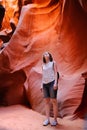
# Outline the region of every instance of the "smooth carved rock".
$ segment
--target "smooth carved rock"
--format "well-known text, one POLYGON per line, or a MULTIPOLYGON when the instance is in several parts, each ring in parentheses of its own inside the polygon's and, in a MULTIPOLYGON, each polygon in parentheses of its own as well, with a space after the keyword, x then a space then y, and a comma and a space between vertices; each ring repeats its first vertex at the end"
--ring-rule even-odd
POLYGON ((2 4, 1 6, 0 4, 0 28, 1 30, 3 20, 5 13, 5 9, 2 4))
MULTIPOLYGON (((4 72, 0 72, 0 105, 8 106, 9 105, 20 104, 18 103, 24 104, 25 102, 25 94, 24 85, 23 85, 26 78, 26 77, 23 71, 21 69, 20 71, 12 73, 4 72)), ((26 102, 27 104, 27 101, 26 102)))
MULTIPOLYGON (((57 95, 59 106, 59 112, 60 116, 64 116, 68 115, 73 114, 78 107, 80 105, 84 89, 85 79, 80 75, 87 70, 87 53, 86 49, 87 37, 86 39, 87 29, 86 25, 87 21, 87 15, 85 11, 81 6, 79 1, 77 0, 72 0, 74 1, 69 0, 64 3, 60 2, 59 0, 52 3, 52 1, 48 0, 48 3, 47 1, 42 4, 33 4, 25 6, 22 9, 19 21, 16 29, 8 45, 3 51, 3 56, 7 56, 9 65, 6 69, 10 72, 15 72, 22 69, 25 73, 26 77, 26 80, 24 84, 25 85, 26 93, 28 100, 31 105, 31 108, 42 113, 44 113, 44 109, 43 96, 41 92, 40 93, 41 77, 42 77, 41 73, 42 55, 44 51, 48 51, 51 52, 54 58, 57 62, 58 70, 60 74, 59 84, 58 97, 57 95), (79 18, 79 23, 78 21, 79 18)), ((2 71, 6 68, 1 64, 3 69, 2 71)), ((0 62, 2 63, 3 61, 0 62)))

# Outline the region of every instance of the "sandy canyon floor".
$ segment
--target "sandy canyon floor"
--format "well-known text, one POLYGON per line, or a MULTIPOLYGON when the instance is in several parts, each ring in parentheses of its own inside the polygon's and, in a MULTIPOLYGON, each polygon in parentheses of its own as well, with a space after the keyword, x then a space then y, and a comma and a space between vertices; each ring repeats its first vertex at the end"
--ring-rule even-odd
MULTIPOLYGON (((32 110, 25 107, 26 106, 16 105, 12 105, 14 106, 6 107, 1 107, 0 110, 0 130, 87 130, 87 125, 86 127, 87 122, 81 119, 77 119, 72 121, 72 120, 69 119, 69 117, 61 119, 62 118, 58 118, 58 123, 59 123, 56 127, 50 126, 52 125, 44 126, 42 124, 43 120, 44 122, 45 116, 42 115, 32 110)), ((52 118, 51 119, 52 121, 52 118)))

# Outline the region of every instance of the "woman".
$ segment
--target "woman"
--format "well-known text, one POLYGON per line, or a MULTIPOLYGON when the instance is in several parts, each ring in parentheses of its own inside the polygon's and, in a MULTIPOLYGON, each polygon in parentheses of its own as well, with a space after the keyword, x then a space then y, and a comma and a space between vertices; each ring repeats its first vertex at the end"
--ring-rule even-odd
POLYGON ((57 98, 57 87, 58 89, 57 80, 57 66, 55 61, 54 63, 52 56, 49 52, 45 52, 43 55, 43 59, 42 72, 42 81, 41 90, 43 91, 45 103, 46 111, 46 115, 47 119, 43 122, 43 125, 46 126, 50 123, 50 101, 52 102, 53 108, 54 119, 52 123, 51 121, 51 125, 54 126, 56 126, 58 123, 57 122, 58 106, 56 96, 57 98))

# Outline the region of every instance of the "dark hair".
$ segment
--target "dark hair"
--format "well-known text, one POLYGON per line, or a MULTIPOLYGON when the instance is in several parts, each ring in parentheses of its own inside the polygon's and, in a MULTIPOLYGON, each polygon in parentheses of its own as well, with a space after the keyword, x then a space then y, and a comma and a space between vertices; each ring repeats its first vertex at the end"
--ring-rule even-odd
MULTIPOLYGON (((53 59, 52 55, 48 52, 49 56, 49 61, 51 61, 52 63, 53 59)), ((46 63, 46 60, 44 56, 43 57, 43 63, 46 63)))

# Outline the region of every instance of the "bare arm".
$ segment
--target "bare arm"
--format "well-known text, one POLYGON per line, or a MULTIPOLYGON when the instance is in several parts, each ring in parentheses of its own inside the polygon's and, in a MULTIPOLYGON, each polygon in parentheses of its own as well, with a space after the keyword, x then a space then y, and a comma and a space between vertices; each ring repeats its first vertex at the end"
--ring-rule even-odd
MULTIPOLYGON (((42 92, 43 86, 42 80, 41 79, 41 85, 40 89, 42 92)), ((42 70, 43 72, 43 68, 42 66, 42 70)), ((43 75, 42 74, 42 76, 43 76, 43 75)))
POLYGON ((58 88, 57 79, 57 65, 55 61, 54 64, 54 70, 55 78, 54 89, 57 89, 58 88))

